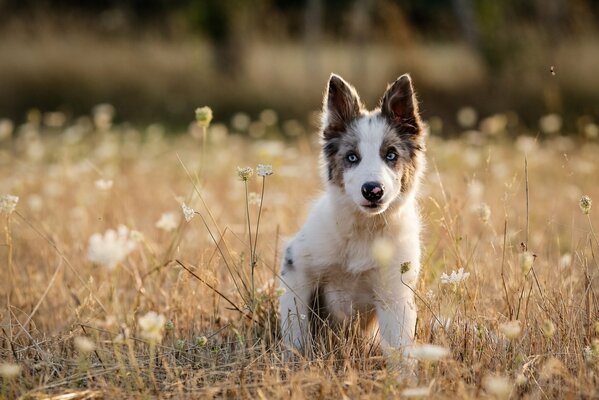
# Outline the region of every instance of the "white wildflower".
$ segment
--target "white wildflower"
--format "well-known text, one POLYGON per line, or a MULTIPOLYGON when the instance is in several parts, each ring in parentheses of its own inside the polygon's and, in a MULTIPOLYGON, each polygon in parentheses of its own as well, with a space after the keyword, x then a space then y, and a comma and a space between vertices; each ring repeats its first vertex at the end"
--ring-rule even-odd
POLYGON ((8 194, 0 196, 0 212, 8 214, 10 214, 14 211, 19 200, 19 197, 13 195, 8 194))
POLYGON ((465 273, 463 268, 459 268, 457 272, 453 270, 449 276, 445 273, 442 274, 440 280, 441 278, 441 283, 446 284, 452 284, 456 285, 468 279, 470 275, 469 271, 465 273))
POLYGON ((560 257, 559 264, 560 268, 564 269, 569 267, 571 265, 572 261, 572 257, 571 253, 565 253, 560 257))
POLYGON ((509 379, 505 377, 501 376, 486 376, 483 381, 483 385, 486 391, 500 399, 508 399, 511 393, 512 389, 512 385, 509 379))
POLYGON ((489 206, 485 203, 482 203, 479 208, 479 216, 480 218, 483 223, 487 223, 489 221, 491 214, 491 210, 489 206))
POLYGON ((103 179, 99 179, 95 181, 95 185, 97 189, 104 191, 107 191, 111 189, 113 185, 113 181, 111 180, 103 179))
POLYGON ((166 320, 164 316, 153 311, 150 311, 138 319, 138 323, 141 330, 141 336, 145 339, 153 343, 156 343, 161 341, 166 320))
POLYGON ((401 397, 410 398, 420 398, 429 397, 431 392, 430 387, 417 387, 413 388, 407 388, 401 391, 401 397))
POLYGON ((263 177, 272 175, 273 174, 273 170, 272 165, 261 164, 257 164, 259 165, 256 168, 256 174, 263 177))
POLYGON ((176 229, 178 225, 178 221, 177 217, 174 213, 170 212, 166 212, 168 213, 163 213, 160 218, 156 223, 156 227, 165 231, 168 232, 172 231, 176 229))
POLYGON ((189 222, 194 218, 195 214, 195 210, 191 207, 187 206, 184 202, 181 207, 182 207, 183 214, 186 221, 187 222, 189 222))
POLYGON ((436 345, 430 344, 424 344, 420 345, 415 345, 407 351, 411 357, 412 357, 422 361, 427 361, 434 362, 446 357, 450 354, 450 350, 444 347, 436 345))
POLYGON ((101 265, 111 270, 113 269, 121 262, 135 249, 136 243, 131 237, 129 229, 125 225, 120 225, 117 231, 111 229, 107 230, 104 234, 96 233, 90 237, 88 248, 88 260, 96 264, 101 265))
POLYGON ((204 347, 207 345, 208 341, 208 340, 206 336, 199 336, 198 338, 197 336, 195 341, 197 346, 200 347, 204 347))
POLYGON ((205 107, 197 108, 195 111, 196 120, 201 127, 207 128, 210 124, 213 118, 213 113, 210 107, 204 106, 205 107))
POLYGON ((21 373, 21 369, 22 369, 20 365, 11 363, 3 363, 1 364, 0 365, 0 377, 7 380, 11 380, 15 378, 21 373))
POLYGON ((76 337, 75 336, 74 343, 75 347, 79 352, 84 353, 90 353, 95 350, 95 345, 92 340, 86 337, 80 336, 76 337))
POLYGON ((513 340, 519 337, 521 333, 521 325, 520 321, 516 320, 513 320, 499 325, 499 330, 509 339, 513 340))

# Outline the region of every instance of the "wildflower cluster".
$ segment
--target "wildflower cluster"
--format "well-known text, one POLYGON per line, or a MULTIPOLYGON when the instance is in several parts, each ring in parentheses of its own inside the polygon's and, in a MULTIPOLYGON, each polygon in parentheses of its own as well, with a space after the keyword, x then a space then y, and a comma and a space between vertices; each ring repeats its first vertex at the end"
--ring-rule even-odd
POLYGON ((110 270, 114 269, 122 261, 136 248, 136 241, 131 237, 131 233, 126 226, 120 225, 116 231, 112 229, 107 230, 104 234, 96 233, 90 237, 88 247, 88 260, 94 263, 105 267, 110 270))
POLYGON ((8 214, 10 214, 14 211, 19 200, 19 197, 13 195, 8 194, 0 196, 0 212, 8 214))

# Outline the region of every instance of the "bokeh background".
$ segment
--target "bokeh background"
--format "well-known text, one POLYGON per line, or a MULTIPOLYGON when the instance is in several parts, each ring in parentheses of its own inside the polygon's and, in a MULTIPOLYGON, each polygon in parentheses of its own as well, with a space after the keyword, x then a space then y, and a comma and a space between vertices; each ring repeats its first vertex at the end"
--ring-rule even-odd
POLYGON ((480 118, 501 112, 508 119, 498 122, 534 132, 540 130, 543 115, 559 114, 559 121, 550 120, 549 129, 567 134, 582 134, 599 114, 599 3, 591 0, 327 0, 0 0, 0 117, 23 123, 32 109, 50 113, 50 123, 89 113, 96 104, 107 103, 115 106, 115 120, 139 124, 160 122, 174 128, 186 129, 196 106, 207 104, 214 108, 216 121, 227 123, 241 109, 253 119, 264 109, 275 109, 280 121, 292 119, 304 124, 316 108, 330 72, 337 72, 353 83, 369 106, 374 108, 387 83, 406 71, 412 74, 423 105, 422 111, 438 135, 458 134, 457 110, 470 106, 480 118))

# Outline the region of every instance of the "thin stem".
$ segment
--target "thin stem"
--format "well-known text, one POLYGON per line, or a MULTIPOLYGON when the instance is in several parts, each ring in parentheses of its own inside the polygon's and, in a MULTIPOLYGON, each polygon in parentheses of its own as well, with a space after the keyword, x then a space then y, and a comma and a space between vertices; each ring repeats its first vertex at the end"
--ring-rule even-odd
POLYGON ((249 200, 248 185, 247 180, 244 180, 245 190, 245 196, 246 210, 248 230, 249 241, 250 257, 251 279, 251 296, 250 294, 252 311, 253 312, 255 308, 255 293, 254 270, 254 260, 252 240, 251 225, 250 219, 249 204, 249 200))
POLYGON ((593 238, 594 238, 596 244, 599 246, 599 241, 594 231, 592 223, 590 216, 590 212, 587 216, 589 223, 590 230, 593 238))
POLYGON ((260 201, 259 209, 258 213, 256 230, 255 234, 254 247, 254 254, 256 254, 257 245, 258 233, 259 228, 262 209, 265 190, 265 176, 263 176, 262 187, 260 201))

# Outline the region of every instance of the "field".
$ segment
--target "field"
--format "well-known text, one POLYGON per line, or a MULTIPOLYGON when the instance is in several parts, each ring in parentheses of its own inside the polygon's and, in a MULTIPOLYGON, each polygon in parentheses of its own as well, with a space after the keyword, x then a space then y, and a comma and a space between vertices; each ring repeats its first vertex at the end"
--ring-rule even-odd
POLYGON ((252 123, 239 113, 231 125, 211 124, 205 137, 202 128, 193 126, 190 133, 174 135, 159 124, 139 129, 129 124, 111 124, 112 108, 102 105, 92 116, 66 121, 62 113, 30 114, 27 123, 13 129, 7 121, 0 123, 0 193, 19 196, 15 211, 2 213, 0 307, 0 398, 43 398, 66 399, 118 398, 391 398, 420 395, 441 398, 598 398, 599 392, 598 210, 585 214, 579 205, 582 195, 599 200, 596 125, 585 126, 589 135, 526 132, 512 115, 497 115, 448 140, 432 134, 427 138, 428 166, 420 202, 424 223, 423 273, 416 292, 419 312, 417 343, 432 343, 450 349, 447 357, 420 360, 414 378, 387 370, 380 350, 361 337, 317 342, 308 353, 285 359, 277 332, 277 275, 282 243, 300 227, 311 202, 321 189, 317 138, 312 127, 296 121, 278 121, 276 113, 267 109, 252 123), (241 180, 236 167, 271 164, 274 174, 241 180), (447 284, 444 275, 461 269, 467 274, 447 284), (182 204, 194 209, 185 221, 182 204))

